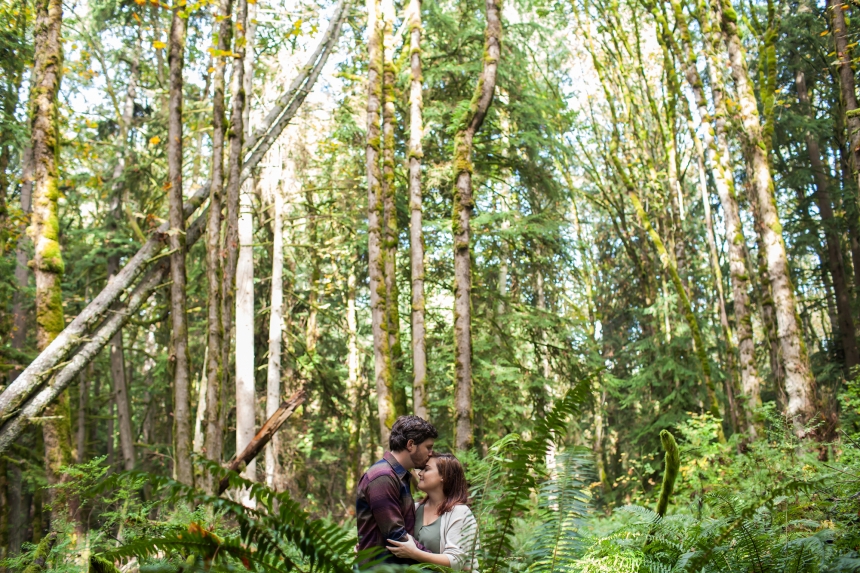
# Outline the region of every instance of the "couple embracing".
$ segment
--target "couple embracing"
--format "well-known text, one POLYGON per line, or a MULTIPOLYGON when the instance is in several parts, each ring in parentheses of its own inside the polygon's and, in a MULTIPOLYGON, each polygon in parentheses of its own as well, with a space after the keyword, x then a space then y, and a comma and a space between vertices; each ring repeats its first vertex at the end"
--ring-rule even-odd
POLYGON ((417 416, 400 416, 391 429, 389 447, 382 459, 371 466, 359 481, 356 504, 359 550, 382 548, 383 563, 408 565, 419 563, 437 564, 457 570, 477 570, 477 564, 474 555, 477 544, 477 523, 468 506, 468 489, 463 466, 454 455, 433 453, 433 446, 438 433, 431 424, 417 416), (417 489, 426 494, 420 502, 414 502, 412 495, 413 476, 410 470, 418 470, 417 489))

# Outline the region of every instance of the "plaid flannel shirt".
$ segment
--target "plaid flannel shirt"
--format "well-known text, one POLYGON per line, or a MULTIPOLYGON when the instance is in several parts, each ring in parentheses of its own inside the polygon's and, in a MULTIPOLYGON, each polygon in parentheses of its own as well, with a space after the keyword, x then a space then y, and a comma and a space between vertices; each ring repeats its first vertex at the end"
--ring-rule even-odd
MULTIPOLYGON (((362 550, 375 547, 386 547, 386 539, 405 540, 407 533, 414 536, 415 516, 414 502, 410 488, 412 476, 396 459, 390 452, 386 451, 382 459, 370 467, 359 481, 356 504, 356 514, 359 540, 358 549, 362 550)), ((388 552, 385 563, 415 563, 411 560, 397 558, 388 552)), ((421 544, 416 542, 420 549, 427 551, 421 544)))

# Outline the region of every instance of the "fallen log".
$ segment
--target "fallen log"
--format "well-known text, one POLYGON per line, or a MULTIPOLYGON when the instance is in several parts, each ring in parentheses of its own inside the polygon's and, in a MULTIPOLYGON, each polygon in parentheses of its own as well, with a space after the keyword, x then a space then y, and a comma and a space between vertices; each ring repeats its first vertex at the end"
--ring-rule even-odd
MULTIPOLYGON (((226 469, 231 472, 239 472, 256 457, 271 440, 274 435, 293 413, 306 399, 306 393, 304 389, 300 389, 288 400, 283 402, 257 433, 241 453, 230 461, 226 469)), ((219 496, 229 487, 229 474, 220 480, 218 491, 219 496)))
MULTIPOLYGON (((41 389, 45 382, 80 345, 88 341, 87 334, 132 285, 163 248, 168 228, 166 223, 159 227, 114 278, 57 337, 0 395, 0 424, 4 424, 21 411, 24 402, 41 389)), ((349 1, 341 0, 329 26, 316 49, 289 88, 280 98, 249 142, 240 178, 241 183, 249 178, 265 154, 295 114, 309 92, 326 62, 336 42, 347 13, 349 1)), ((205 184, 183 205, 185 217, 190 217, 208 196, 210 184, 205 184)), ((0 437, 0 454, 7 448, 0 437)), ((53 381, 50 387, 65 389, 53 381)), ((120 329, 128 320, 128 315, 119 324, 120 329)), ((114 320, 113 316, 105 319, 105 323, 114 320)), ((41 398, 28 404, 42 403, 41 398)), ((80 363, 72 359, 69 365, 80 363)))

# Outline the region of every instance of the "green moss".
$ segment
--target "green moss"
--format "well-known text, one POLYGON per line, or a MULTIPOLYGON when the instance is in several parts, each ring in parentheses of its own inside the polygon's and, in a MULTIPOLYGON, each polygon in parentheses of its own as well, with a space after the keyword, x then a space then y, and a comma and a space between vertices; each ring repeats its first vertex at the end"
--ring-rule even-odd
POLYGON ((65 269, 61 253, 61 248, 58 242, 53 239, 48 241, 42 241, 40 251, 38 254, 39 266, 41 270, 55 274, 62 275, 65 269))
POLYGON ((673 492, 675 483, 679 472, 680 464, 680 453, 676 442, 672 434, 666 430, 660 432, 661 443, 665 451, 664 462, 664 472, 662 485, 656 511, 661 517, 665 516, 670 498, 673 492))
POLYGON ((65 328, 62 300, 62 292, 59 280, 55 280, 53 285, 37 300, 37 322, 46 333, 51 341, 65 328))

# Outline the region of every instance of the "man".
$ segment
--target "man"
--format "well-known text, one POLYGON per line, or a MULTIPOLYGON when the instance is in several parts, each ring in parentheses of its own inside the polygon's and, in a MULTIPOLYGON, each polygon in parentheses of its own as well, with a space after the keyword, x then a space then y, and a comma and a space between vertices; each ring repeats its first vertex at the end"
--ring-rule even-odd
POLYGON ((357 493, 356 510, 359 544, 359 551, 378 547, 384 549, 380 554, 385 563, 414 564, 412 560, 397 558, 385 548, 387 539, 407 541, 407 534, 414 535, 415 511, 411 488, 412 475, 409 470, 424 468, 432 453, 434 441, 438 436, 436 429, 428 422, 416 416, 400 416, 391 429, 389 441, 390 451, 385 452, 382 459, 371 466, 360 480, 357 493))

